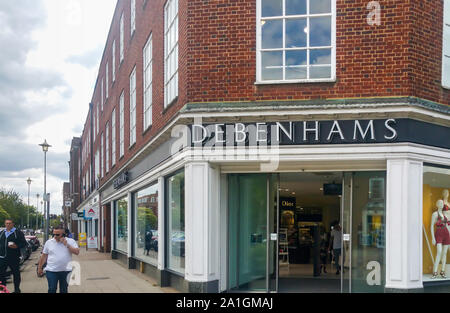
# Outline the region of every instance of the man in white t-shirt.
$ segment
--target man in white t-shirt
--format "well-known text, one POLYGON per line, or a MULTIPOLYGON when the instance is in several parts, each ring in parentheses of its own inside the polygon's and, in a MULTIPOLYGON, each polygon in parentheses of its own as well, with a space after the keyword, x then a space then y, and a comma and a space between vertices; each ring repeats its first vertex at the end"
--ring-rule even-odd
POLYGON ((72 260, 72 254, 78 255, 80 251, 75 240, 69 238, 65 238, 65 231, 62 227, 58 227, 53 230, 53 238, 49 240, 45 243, 39 263, 38 272, 39 276, 43 276, 43 264, 47 263, 45 269, 48 282, 48 293, 56 293, 58 282, 59 284, 60 293, 68 293, 68 282, 72 269, 70 263, 72 260))

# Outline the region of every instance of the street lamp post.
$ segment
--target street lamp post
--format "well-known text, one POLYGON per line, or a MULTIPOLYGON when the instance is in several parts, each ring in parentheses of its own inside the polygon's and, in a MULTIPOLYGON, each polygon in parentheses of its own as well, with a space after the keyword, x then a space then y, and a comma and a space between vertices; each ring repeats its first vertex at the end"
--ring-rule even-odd
POLYGON ((42 212, 43 214, 42 215, 41 226, 43 229, 44 225, 43 227, 44 223, 44 216, 45 218, 44 205, 43 205, 44 203, 41 199, 40 204, 41 202, 41 207, 43 212, 42 212))
POLYGON ((35 224, 36 228, 35 227, 36 231, 39 227, 38 226, 38 221, 39 205, 39 199, 40 195, 38 194, 36 194, 37 199, 36 214, 36 226, 35 224))
MULTIPOLYGON (((44 192, 43 196, 47 207, 46 212, 47 210, 45 228, 45 233, 44 238, 45 242, 47 241, 49 236, 48 232, 49 220, 49 207, 48 205, 49 203, 47 199, 46 184, 46 153, 48 152, 48 148, 52 146, 48 144, 46 140, 44 140, 44 143, 38 145, 41 146, 44 153, 44 192)), ((44 205, 44 209, 45 211, 45 207, 44 205)))
POLYGON ((27 228, 30 228, 29 213, 30 209, 29 211, 30 201, 30 186, 32 181, 29 177, 27 180, 28 188, 28 199, 27 216, 27 228))

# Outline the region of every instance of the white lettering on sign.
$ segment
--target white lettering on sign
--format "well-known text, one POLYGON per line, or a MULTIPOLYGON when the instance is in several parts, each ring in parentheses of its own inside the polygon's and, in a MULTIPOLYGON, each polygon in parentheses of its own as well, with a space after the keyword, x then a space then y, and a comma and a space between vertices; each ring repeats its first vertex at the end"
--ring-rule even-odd
POLYGON ((375 261, 370 261, 367 265, 367 270, 371 270, 368 274, 366 280, 366 281, 369 286, 373 286, 377 285, 377 286, 381 285, 381 266, 379 262, 375 261))

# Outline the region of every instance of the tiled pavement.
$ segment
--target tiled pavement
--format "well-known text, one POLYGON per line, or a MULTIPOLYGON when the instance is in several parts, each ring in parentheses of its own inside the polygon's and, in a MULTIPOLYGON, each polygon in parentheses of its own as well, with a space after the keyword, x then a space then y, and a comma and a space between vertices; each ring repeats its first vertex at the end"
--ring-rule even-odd
MULTIPOLYGON (((88 251, 84 248, 80 248, 80 256, 73 256, 73 261, 79 262, 80 266, 80 285, 73 285, 69 286, 69 293, 153 293, 178 292, 172 288, 162 288, 156 285, 156 281, 136 270, 130 270, 117 261, 111 259, 110 254, 97 252, 92 250, 88 251)), ((36 264, 40 255, 40 248, 29 257, 22 267, 21 276, 22 279, 21 288, 22 293, 47 293, 48 287, 46 277, 38 278, 36 274, 36 264)), ((11 277, 7 285, 9 290, 14 290, 11 277)))

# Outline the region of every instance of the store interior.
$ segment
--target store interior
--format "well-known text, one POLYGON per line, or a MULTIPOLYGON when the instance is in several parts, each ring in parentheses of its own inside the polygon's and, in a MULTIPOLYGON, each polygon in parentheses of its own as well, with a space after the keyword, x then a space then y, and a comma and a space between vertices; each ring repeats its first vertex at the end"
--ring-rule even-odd
POLYGON ((316 172, 312 173, 281 173, 279 191, 279 253, 278 257, 279 263, 279 292, 340 292, 341 282, 341 275, 337 273, 337 269, 333 262, 332 255, 328 251, 331 230, 340 219, 341 198, 342 190, 342 172, 316 172))

